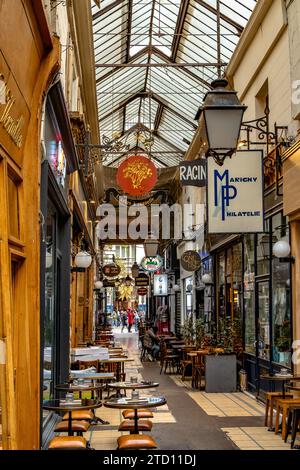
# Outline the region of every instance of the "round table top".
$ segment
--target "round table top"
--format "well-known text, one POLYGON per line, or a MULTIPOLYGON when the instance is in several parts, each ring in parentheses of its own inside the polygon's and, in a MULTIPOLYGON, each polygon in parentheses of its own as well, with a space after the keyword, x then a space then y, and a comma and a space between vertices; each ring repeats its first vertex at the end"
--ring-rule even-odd
POLYGON ((295 380, 298 378, 293 376, 292 374, 276 374, 272 375, 268 374, 264 374, 260 376, 260 379, 272 381, 286 381, 294 379, 295 380))
POLYGON ((77 400, 73 402, 64 402, 60 399, 47 400, 43 402, 43 408, 47 410, 56 411, 68 411, 68 412, 81 410, 92 409, 98 408, 102 406, 102 402, 97 399, 88 399, 84 398, 86 399, 77 400))
POLYGON ((59 384, 55 386, 56 389, 60 391, 89 391, 101 389, 103 388, 103 385, 98 383, 87 383, 79 384, 69 383, 65 383, 63 384, 59 384))
POLYGON ((135 383, 129 382, 117 382, 109 384, 108 385, 109 388, 118 389, 133 389, 133 390, 137 389, 141 389, 154 388, 159 386, 159 383, 155 382, 152 382, 142 381, 140 382, 135 383))
POLYGON ((134 398, 121 397, 123 398, 112 398, 107 400, 103 403, 105 407, 111 408, 126 409, 133 409, 148 408, 161 406, 166 404, 166 398, 163 396, 158 396, 154 397, 143 397, 132 399, 134 398))
MULTIPOLYGON (((72 380, 82 378, 88 380, 106 380, 113 379, 114 377, 114 373, 112 372, 104 372, 100 373, 94 372, 90 372, 86 374, 79 374, 77 376, 76 372, 80 372, 78 371, 73 371, 71 374, 72 380), (73 372, 76 373, 74 375, 73 372)), ((81 371, 82 373, 84 370, 81 371)))

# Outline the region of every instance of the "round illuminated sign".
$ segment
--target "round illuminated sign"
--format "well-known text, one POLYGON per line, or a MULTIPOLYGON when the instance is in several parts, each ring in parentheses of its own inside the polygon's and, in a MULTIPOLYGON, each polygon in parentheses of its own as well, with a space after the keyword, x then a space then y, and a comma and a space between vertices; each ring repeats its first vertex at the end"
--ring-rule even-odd
POLYGON ((150 272, 155 272, 161 268, 163 264, 163 259, 158 255, 154 257, 144 257, 141 262, 141 266, 143 270, 150 272))
POLYGON ((118 167, 117 176, 117 182, 121 189, 128 194, 134 196, 140 196, 152 190, 157 180, 157 170, 153 162, 146 157, 142 156, 131 156, 121 163, 122 164, 118 167))

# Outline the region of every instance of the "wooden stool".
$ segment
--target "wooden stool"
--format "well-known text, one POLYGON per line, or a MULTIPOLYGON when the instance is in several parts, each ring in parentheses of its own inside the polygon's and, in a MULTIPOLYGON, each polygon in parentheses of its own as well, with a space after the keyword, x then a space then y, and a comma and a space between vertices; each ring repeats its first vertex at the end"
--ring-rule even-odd
MULTIPOLYGON (((150 411, 146 409, 138 409, 137 412, 138 419, 142 419, 144 418, 148 419, 149 418, 153 418, 153 413, 150 411)), ((135 411, 131 409, 127 409, 129 410, 123 410, 122 414, 124 419, 134 419, 135 417, 135 411)))
MULTIPOLYGON (((273 426, 273 414, 275 402, 276 397, 277 398, 282 398, 283 396, 282 392, 267 392, 266 395, 266 400, 265 421, 265 426, 269 426, 271 429, 273 426), (269 409, 270 411, 270 424, 268 423, 269 419, 269 409)), ((285 393, 285 397, 290 398, 294 397, 293 396, 293 395, 289 393, 285 393)))
MULTIPOLYGON (((74 420, 87 420, 85 421, 93 420, 94 416, 94 413, 90 410, 79 410, 77 411, 72 411, 71 414, 71 419, 74 420)), ((64 421, 69 419, 69 413, 67 413, 63 416, 62 420, 64 421)))
MULTIPOLYGON (((134 433, 134 421, 132 420, 124 420, 126 421, 122 421, 118 429, 118 431, 129 431, 131 435, 132 434, 134 433)), ((138 430, 141 431, 151 431, 153 423, 150 420, 146 419, 148 420, 139 420, 138 423, 138 430)))
POLYGON ((86 439, 80 436, 59 436, 52 439, 49 444, 48 449, 53 450, 86 450, 87 448, 87 443, 86 439))
POLYGON ((150 449, 158 447, 155 441, 151 436, 140 434, 131 434, 129 435, 125 435, 121 436, 117 439, 118 445, 118 450, 129 450, 150 449))
MULTIPOLYGON (((83 432, 87 432, 90 427, 90 423, 87 421, 81 420, 83 421, 73 421, 72 419, 72 432, 76 432, 78 436, 82 436, 83 432)), ((58 423, 55 427, 54 432, 68 432, 69 428, 68 421, 65 420, 58 423)))
POLYGON ((286 425, 287 425, 286 421, 289 408, 291 406, 295 404, 300 404, 300 397, 299 399, 287 398, 277 398, 276 401, 276 413, 275 430, 275 434, 278 434, 279 430, 279 418, 280 410, 282 410, 282 438, 284 439, 286 435, 286 425))

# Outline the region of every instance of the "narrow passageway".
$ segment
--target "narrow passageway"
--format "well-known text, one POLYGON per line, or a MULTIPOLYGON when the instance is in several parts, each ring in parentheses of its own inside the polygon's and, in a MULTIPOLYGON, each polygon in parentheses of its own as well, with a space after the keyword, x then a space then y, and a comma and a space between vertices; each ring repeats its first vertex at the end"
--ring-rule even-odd
MULTIPOLYGON (((138 333, 120 333, 120 328, 114 330, 115 341, 120 343, 134 361, 126 365, 126 381, 133 375, 146 380, 158 381, 160 385, 155 389, 143 392, 143 395, 164 395, 167 400, 167 404, 154 410, 153 426, 151 434, 157 442, 159 449, 182 450, 196 449, 200 450, 269 449, 279 449, 283 450, 290 448, 279 437, 269 433, 263 426, 264 408, 253 398, 246 394, 239 393, 229 394, 210 394, 192 389, 189 378, 184 384, 178 375, 160 374, 160 367, 159 362, 140 362, 140 352, 138 348, 138 333)), ((92 432, 92 446, 97 449, 116 449, 116 439, 122 434, 117 430, 121 419, 121 411, 108 409, 103 407, 97 411, 98 415, 110 421, 110 426, 96 426, 92 432)))

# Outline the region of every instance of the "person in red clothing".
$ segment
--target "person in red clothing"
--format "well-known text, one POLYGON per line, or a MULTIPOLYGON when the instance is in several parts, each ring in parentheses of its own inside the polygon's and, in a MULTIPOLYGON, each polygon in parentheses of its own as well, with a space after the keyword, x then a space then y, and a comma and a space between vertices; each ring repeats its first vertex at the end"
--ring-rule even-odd
POLYGON ((127 314, 127 319, 128 331, 130 334, 132 326, 134 322, 134 314, 132 310, 133 309, 128 309, 127 314))

